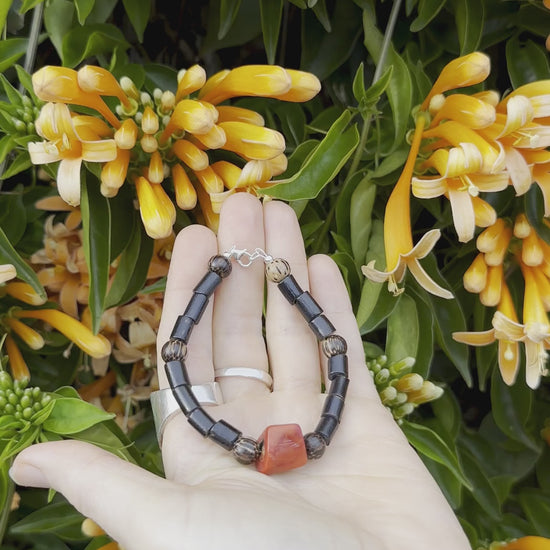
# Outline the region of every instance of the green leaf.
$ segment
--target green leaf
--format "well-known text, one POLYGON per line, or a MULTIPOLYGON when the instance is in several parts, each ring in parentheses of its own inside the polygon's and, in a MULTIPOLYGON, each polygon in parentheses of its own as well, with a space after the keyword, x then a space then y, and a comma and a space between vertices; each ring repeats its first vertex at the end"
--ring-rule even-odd
POLYGON ((456 23, 458 38, 460 46, 460 55, 465 55, 476 50, 479 46, 483 32, 484 24, 484 3, 477 0, 454 0, 454 15, 456 23))
POLYGON ((267 59, 269 64, 274 64, 275 62, 280 27, 282 18, 283 4, 283 0, 260 0, 260 12, 263 40, 266 52, 267 59))
POLYGON ((368 176, 361 181, 352 194, 350 204, 350 237, 354 260, 358 268, 365 264, 367 251, 372 227, 372 212, 376 195, 377 187, 368 176))
POLYGON ((50 0, 46 4, 44 10, 44 25, 50 39, 60 57, 63 55, 63 39, 72 28, 76 10, 74 2, 67 0, 50 0))
POLYGON ((123 0, 123 5, 133 27, 136 32, 139 42, 143 42, 144 31, 148 23, 151 12, 151 0, 140 0, 137 2, 133 0, 123 0))
POLYGON ((15 248, 22 237, 26 229, 27 223, 26 209, 23 203, 23 185, 18 185, 8 194, 0 195, 0 203, 2 207, 0 211, 0 227, 4 230, 6 237, 15 248))
POLYGON ((331 127, 327 134, 308 158, 299 171, 290 178, 285 180, 280 180, 273 186, 259 191, 262 193, 280 199, 287 200, 310 199, 315 198, 322 189, 335 177, 354 151, 359 141, 359 135, 355 125, 346 129, 351 117, 350 111, 345 111, 331 127))
POLYGON ((96 334, 99 329, 100 320, 103 313, 109 275, 110 261, 110 218, 109 201, 101 194, 99 183, 90 175, 82 170, 81 183, 81 206, 83 233, 83 246, 90 279, 89 288, 89 305, 92 317, 92 329, 96 334))
POLYGON ((466 478, 463 472, 457 457, 438 434, 429 428, 425 426, 404 420, 401 427, 409 442, 418 452, 443 465, 453 474, 458 481, 471 490, 474 489, 466 478))
POLYGON ((537 535, 544 537, 550 537, 550 526, 548 519, 550 516, 550 496, 536 489, 524 489, 519 496, 519 501, 524 511, 534 528, 537 535))
POLYGON ((357 102, 360 104, 363 99, 365 94, 364 71, 364 64, 365 63, 361 62, 356 72, 353 80, 352 87, 353 94, 357 102))
POLYGON ((18 152, 13 160, 9 164, 7 169, 3 172, 2 179, 6 180, 26 170, 32 166, 29 154, 26 150, 18 152))
POLYGON ((4 162, 7 156, 14 148, 16 144, 14 139, 9 135, 4 135, 0 140, 0 163, 4 162))
POLYGON ((423 454, 419 454, 421 459, 430 473, 437 483, 438 487, 442 491, 450 506, 455 510, 461 506, 463 494, 463 485, 449 469, 442 464, 435 461, 423 454))
POLYGON ((5 26, 8 13, 13 2, 13 0, 4 0, 0 5, 0 32, 2 32, 5 26))
POLYGON ((350 57, 354 49, 355 44, 361 33, 361 12, 352 2, 341 1, 335 3, 332 18, 332 29, 329 34, 319 23, 316 17, 308 9, 302 13, 302 34, 301 39, 302 45, 301 52, 302 56, 300 65, 301 69, 315 74, 320 80, 324 80, 346 62, 350 57))
POLYGON ((418 15, 412 22, 410 26, 410 32, 417 32, 423 29, 434 19, 445 4, 447 0, 420 0, 418 8, 418 15))
POLYGON ((26 53, 28 45, 28 38, 9 38, 4 40, 0 40, 0 72, 4 72, 16 62, 20 57, 26 53))
POLYGON ((89 57, 104 54, 108 54, 118 47, 127 48, 129 45, 121 31, 113 25, 109 24, 98 23, 96 24, 88 24, 83 27, 75 27, 70 30, 63 39, 62 46, 62 54, 63 64, 69 67, 74 67, 89 57))
POLYGON ((145 283, 148 269, 153 252, 153 247, 154 241, 148 237, 141 221, 135 218, 130 243, 121 256, 117 269, 110 288, 106 298, 105 309, 125 303, 135 296, 145 283))
POLYGON ((240 7, 241 0, 221 0, 220 7, 220 18, 218 34, 218 39, 220 40, 224 38, 228 32, 232 25, 236 17, 240 7))
POLYGON ((22 97, 18 90, 13 86, 3 74, 0 74, 0 80, 5 91, 8 100, 10 104, 15 105, 21 105, 22 101, 22 97))
MULTIPOLYGON (((351 255, 346 252, 335 252, 331 256, 341 270, 349 295, 353 297, 359 295, 362 281, 362 277, 351 255)), ((355 301, 354 305, 356 305, 355 301)))
MULTIPOLYGON (((408 126, 412 105, 413 90, 411 77, 406 63, 397 53, 390 45, 385 65, 393 67, 390 84, 387 89, 387 94, 393 115, 394 136, 393 143, 384 153, 388 154, 398 147, 402 145, 408 126)), ((363 22, 364 44, 377 64, 380 60, 383 38, 382 34, 376 25, 376 19, 371 7, 363 12, 363 22)))
POLYGON ((521 443, 531 450, 538 450, 538 446, 531 436, 526 430, 526 426, 531 413, 533 402, 533 391, 523 382, 518 380, 513 386, 507 386, 503 381, 499 372, 494 372, 491 381, 491 394, 492 412, 497 425, 503 433, 513 440, 521 443))
POLYGON ((381 96, 386 90, 390 84, 393 72, 393 66, 391 65, 386 67, 383 72, 379 79, 374 83, 365 91, 364 100, 365 104, 371 104, 373 105, 377 103, 381 96))
POLYGON ((108 413, 89 403, 80 399, 64 397, 55 400, 55 403, 49 416, 43 424, 43 429, 49 432, 60 435, 71 435, 82 431, 94 425, 113 418, 114 414, 108 413))
POLYGON ((506 46, 506 58, 508 71, 513 87, 516 88, 527 83, 548 78, 550 67, 548 60, 548 54, 541 44, 539 45, 530 40, 522 43, 516 35, 507 41, 506 46))
MULTIPOLYGON (((416 306, 419 326, 422 327, 422 335, 419 339, 415 360, 414 372, 418 373, 425 378, 429 378, 430 369, 434 353, 434 343, 435 339, 434 330, 434 317, 430 309, 422 299, 416 297, 416 306)), ((407 290, 411 295, 416 296, 412 288, 407 290)))
POLYGON ((546 224, 544 220, 544 206, 545 202, 541 190, 538 185, 532 185, 526 194, 525 192, 524 199, 525 213, 531 226, 536 230, 538 236, 545 240, 548 243, 550 243, 550 229, 546 224))
POLYGON ((23 0, 23 1, 20 8, 19 7, 19 12, 23 14, 37 6, 40 3, 44 1, 45 0, 23 0))
POLYGON ((348 246, 351 250, 351 224, 350 218, 351 200, 354 191, 363 178, 363 174, 357 171, 354 175, 347 179, 338 194, 335 211, 335 215, 337 232, 342 238, 348 241, 348 246))
POLYGON ((420 328, 417 309, 414 299, 404 293, 390 315, 387 322, 387 331, 385 351, 389 364, 408 357, 416 357, 420 335, 420 328))
POLYGON ((10 527, 10 532, 16 535, 23 535, 36 534, 41 535, 50 534, 54 534, 61 538, 66 540, 81 541, 86 540, 88 537, 82 533, 81 525, 84 520, 84 516, 75 510, 75 508, 66 501, 61 501, 44 506, 37 510, 27 515, 21 520, 10 527))
POLYGON ((8 263, 13 264, 16 269, 18 278, 32 286, 32 287, 42 299, 46 300, 47 296, 34 271, 21 257, 13 247, 1 227, 0 229, 0 263, 4 264, 8 263))
POLYGON ((332 32, 332 27, 328 13, 325 0, 308 0, 308 7, 312 8, 317 18, 324 28, 327 33, 332 32))
POLYGON ((78 21, 80 25, 84 25, 88 16, 91 12, 94 6, 95 0, 75 0, 75 5, 77 13, 78 21))

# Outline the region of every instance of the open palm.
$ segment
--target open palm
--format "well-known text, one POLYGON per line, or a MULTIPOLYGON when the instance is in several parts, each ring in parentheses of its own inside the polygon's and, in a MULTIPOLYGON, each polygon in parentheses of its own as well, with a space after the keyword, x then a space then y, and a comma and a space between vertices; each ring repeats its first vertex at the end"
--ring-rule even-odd
MULTIPOLYGON (((166 342, 177 317, 184 309, 211 256, 235 246, 253 251, 257 246, 288 261, 299 284, 311 293, 348 344, 350 386, 340 427, 322 458, 283 474, 267 476, 236 462, 232 455, 195 432, 181 413, 169 420, 164 431, 162 450, 167 480, 161 479, 98 449, 73 441, 42 444, 25 450, 14 464, 13 475, 19 483, 56 488, 65 494, 74 505, 105 528, 126 550, 194 548, 327 549, 422 549, 428 546, 465 550, 470 546, 441 492, 385 408, 380 403, 364 361, 363 348, 343 281, 334 263, 326 255, 306 259, 298 222, 291 208, 277 201, 264 204, 248 194, 238 194, 225 200, 217 236, 201 225, 184 228, 176 240, 166 292, 158 343, 166 342)), ((273 392, 257 379, 229 377, 219 379, 225 403, 207 410, 214 419, 222 418, 255 439, 270 424, 299 423, 305 433, 315 428, 325 397, 321 392, 326 365, 315 338, 297 310, 292 308, 272 283, 268 287, 264 334, 262 319, 264 304, 264 276, 261 261, 245 268, 235 264, 231 275, 222 283, 192 335, 186 364, 193 385, 214 381, 214 368, 241 367, 270 370, 274 380, 273 392)), ((163 371, 159 369, 160 387, 168 387, 163 371)))

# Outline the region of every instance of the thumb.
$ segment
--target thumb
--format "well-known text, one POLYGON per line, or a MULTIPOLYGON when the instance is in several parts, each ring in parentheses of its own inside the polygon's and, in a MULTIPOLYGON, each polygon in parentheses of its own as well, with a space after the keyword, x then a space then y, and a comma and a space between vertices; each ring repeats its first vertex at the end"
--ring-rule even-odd
MULTIPOLYGON (((127 548, 141 548, 146 541, 139 537, 144 531, 144 518, 149 518, 153 524, 163 508, 163 497, 169 482, 117 457, 110 453, 92 445, 83 442, 67 440, 37 444, 26 449, 17 456, 10 470, 10 477, 19 485, 43 488, 52 488, 63 494, 72 505, 84 515, 94 520, 112 537, 127 548)), ((185 487, 181 486, 178 491, 184 491, 185 487)))

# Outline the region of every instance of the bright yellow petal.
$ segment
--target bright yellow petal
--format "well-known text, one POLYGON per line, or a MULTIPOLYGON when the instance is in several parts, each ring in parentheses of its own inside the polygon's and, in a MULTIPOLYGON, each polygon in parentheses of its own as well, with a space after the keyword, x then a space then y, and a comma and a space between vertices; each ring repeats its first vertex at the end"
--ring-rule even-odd
POLYGON ((214 193, 218 193, 223 192, 224 186, 223 181, 209 165, 205 170, 199 171, 194 171, 197 178, 206 192, 209 194, 214 193))
POLYGON ((518 196, 525 194, 529 189, 533 180, 530 167, 528 166, 520 152, 514 148, 505 146, 506 160, 505 159, 506 165, 511 181, 518 196))
POLYGON ((211 130, 215 123, 212 111, 200 102, 192 99, 183 99, 176 105, 169 122, 166 126, 159 139, 162 144, 175 132, 179 130, 183 130, 192 134, 205 134, 211 130))
POLYGON ((542 193, 543 197, 544 205, 544 216, 546 217, 550 216, 550 173, 547 167, 543 166, 539 167, 540 166, 535 165, 532 170, 532 175, 533 179, 537 184, 542 193))
POLYGON ((476 244, 477 247, 480 252, 491 252, 496 247, 498 240, 499 236, 505 228, 507 224, 504 219, 498 218, 495 223, 481 232, 477 239, 476 244))
POLYGON ((48 142, 30 142, 27 146, 31 162, 36 165, 48 164, 50 163, 59 161, 61 157, 56 146, 48 142))
POLYGON ((138 177, 135 182, 141 217, 147 233, 152 239, 166 238, 171 234, 173 225, 170 212, 166 211, 164 204, 160 202, 155 193, 151 184, 143 177, 138 177))
POLYGON ((420 285, 427 291, 432 294, 441 298, 450 299, 454 298, 453 294, 449 290, 445 289, 436 283, 426 272, 415 257, 407 261, 407 267, 420 285))
POLYGON ((80 88, 86 92, 92 92, 108 96, 114 96, 118 98, 124 106, 129 107, 130 103, 126 95, 115 77, 107 70, 97 66, 86 65, 78 70, 77 77, 80 88))
POLYGON ((130 158, 130 151, 126 149, 118 149, 116 159, 106 163, 104 165, 101 172, 101 183, 111 190, 117 190, 124 184, 127 175, 130 158))
POLYGON ((216 106, 219 115, 218 122, 236 121, 245 122, 259 126, 264 126, 265 122, 263 116, 255 111, 241 107, 231 106, 216 106))
POLYGON ((453 120, 471 128, 476 129, 486 127, 494 122, 496 115, 495 109, 493 105, 473 96, 462 94, 450 94, 445 100, 443 104, 432 121, 431 126, 438 124, 441 120, 453 120))
POLYGON ((494 224, 497 218, 497 214, 494 208, 488 203, 484 200, 479 197, 472 197, 472 202, 474 209, 475 221, 475 225, 479 227, 487 227, 494 224))
POLYGON ((115 160, 117 156, 117 148, 114 139, 108 140, 82 142, 82 159, 89 162, 107 162, 115 160))
POLYGON ((79 321, 60 311, 51 309, 42 309, 40 310, 20 310, 16 312, 17 317, 24 318, 31 318, 40 319, 46 322, 63 334, 89 355, 97 358, 107 356, 111 351, 111 346, 109 341, 102 334, 95 335, 85 326, 79 321))
POLYGON ((183 167, 177 164, 172 167, 172 175, 177 205, 183 210, 190 210, 196 207, 197 200, 197 194, 195 189, 183 167))
POLYGON ((0 264, 0 284, 2 284, 11 279, 16 277, 17 273, 15 267, 11 264, 0 264))
POLYGON ((242 122, 224 122, 219 124, 225 133, 227 138, 226 142, 222 148, 236 153, 248 159, 264 160, 272 158, 284 152, 285 146, 285 140, 283 135, 276 131, 269 128, 262 127, 242 122))
POLYGON ((498 236, 494 247, 492 250, 485 253, 485 263, 489 266, 494 266, 502 264, 507 253, 508 253, 508 249, 513 233, 511 227, 506 226, 498 236))
POLYGON ((497 306, 501 299, 502 286, 503 280, 503 268, 502 264, 494 266, 488 266, 487 283, 484 289, 479 293, 480 302, 487 307, 492 307, 497 306))
POLYGON ((277 97, 289 91, 292 84, 291 78, 287 71, 281 67, 273 65, 249 65, 235 68, 230 71, 218 84, 207 91, 205 86, 199 94, 200 99, 207 101, 215 105, 229 98, 243 96, 277 97))
POLYGON ((193 170, 203 170, 207 168, 209 163, 208 155, 192 143, 187 140, 182 139, 174 142, 172 149, 173 153, 183 162, 193 170))
POLYGON ((463 283, 464 287, 468 292, 475 293, 480 293, 485 288, 487 281, 488 268, 484 258, 484 254, 479 253, 463 275, 463 283))
POLYGON ((318 78, 314 75, 310 73, 302 71, 290 69, 285 69, 291 80, 291 88, 285 93, 276 95, 275 97, 280 100, 292 102, 304 102, 309 100, 316 96, 321 89, 321 84, 318 78))
POLYGON ((226 161, 217 161, 211 165, 212 170, 223 180, 224 186, 228 189, 232 189, 238 186, 238 183, 242 173, 242 169, 230 162, 226 161))
POLYGON ((474 210, 471 198, 467 191, 451 189, 449 189, 448 194, 451 206, 453 222, 458 238, 459 242, 468 242, 474 237, 475 229, 475 219, 474 210))
POLYGON ((532 389, 537 389, 540 383, 541 376, 545 371, 545 366, 547 359, 547 353, 542 342, 535 342, 527 339, 524 343, 525 344, 526 366, 526 384, 532 389))
POLYGON ((138 128, 136 124, 132 118, 127 118, 122 124, 118 130, 114 133, 114 139, 118 148, 121 149, 130 150, 135 146, 138 134, 138 128))
POLYGON ((199 65, 194 65, 185 70, 178 72, 178 85, 176 95, 176 102, 178 102, 188 95, 198 90, 204 86, 206 82, 206 71, 199 65))
POLYGON ((498 550, 550 550, 550 539, 537 536, 526 536, 511 541, 499 547, 498 550))
POLYGON ((80 203, 80 170, 82 162, 82 158, 77 158, 75 159, 63 159, 60 163, 57 174, 57 187, 60 195, 66 202, 72 206, 78 206, 80 203))
POLYGON ((412 192, 415 197, 423 199, 429 199, 438 197, 445 194, 447 191, 447 177, 431 178, 421 178, 413 177, 412 179, 411 186, 412 192))
POLYGON ((486 331, 470 332, 456 332, 452 333, 453 339, 458 342, 474 346, 483 346, 491 344, 496 341, 494 332, 495 334, 494 328, 486 331))
POLYGON ((45 344, 43 337, 37 331, 15 318, 5 317, 3 320, 6 325, 14 332, 33 350, 40 350, 45 344))
POLYGON ((10 296, 24 303, 31 305, 43 305, 47 299, 41 296, 27 283, 20 281, 13 281, 7 283, 4 287, 4 291, 10 296))
POLYGON ((430 92, 422 104, 421 109, 426 110, 430 100, 435 95, 450 90, 477 84, 485 80, 490 72, 490 58, 486 55, 480 52, 473 52, 473 53, 454 59, 445 66, 434 84, 430 92))
POLYGON ((12 337, 7 333, 5 340, 6 349, 9 360, 10 369, 14 379, 17 380, 30 380, 30 372, 26 363, 20 351, 12 337))
POLYGON ((513 385, 516 379, 519 368, 519 344, 516 342, 508 340, 499 340, 498 349, 498 362, 499 368, 502 378, 507 385, 513 385))

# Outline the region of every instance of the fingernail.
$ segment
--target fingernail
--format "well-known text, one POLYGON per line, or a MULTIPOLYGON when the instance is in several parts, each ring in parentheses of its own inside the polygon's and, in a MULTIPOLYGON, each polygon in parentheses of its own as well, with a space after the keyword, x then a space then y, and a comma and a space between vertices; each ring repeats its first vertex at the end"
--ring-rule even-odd
POLYGON ((30 464, 16 461, 9 470, 9 474, 11 478, 17 485, 44 488, 50 487, 47 480, 40 469, 30 464))

